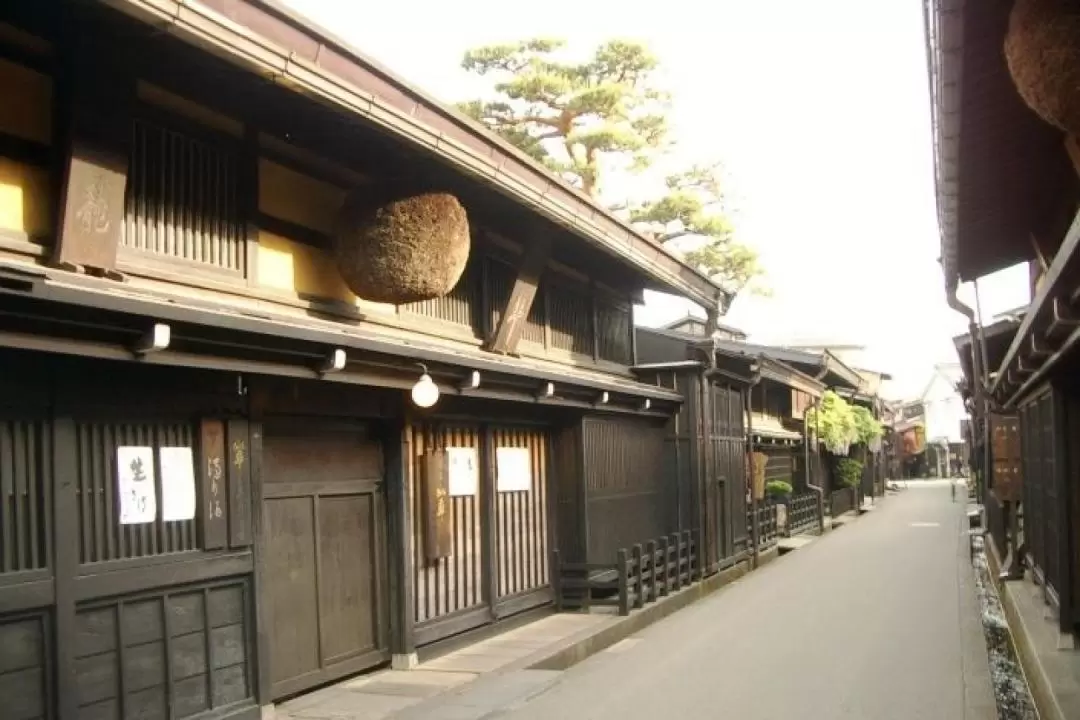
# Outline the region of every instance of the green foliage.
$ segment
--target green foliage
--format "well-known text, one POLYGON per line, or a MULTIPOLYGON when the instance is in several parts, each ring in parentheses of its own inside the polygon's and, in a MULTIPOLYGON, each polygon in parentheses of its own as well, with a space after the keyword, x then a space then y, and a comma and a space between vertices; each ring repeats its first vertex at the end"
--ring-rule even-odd
POLYGON ((765 493, 770 496, 779 497, 790 495, 794 489, 790 482, 783 480, 771 480, 766 483, 765 488, 765 493))
MULTIPOLYGON (((568 61, 561 53, 565 43, 548 38, 474 48, 464 55, 463 68, 493 80, 494 99, 470 101, 459 108, 592 197, 599 196, 603 172, 645 170, 668 148, 666 113, 669 97, 655 82, 659 63, 644 44, 616 39, 599 46, 591 57, 583 62, 568 61)), ((733 229, 727 215, 717 166, 702 165, 668 176, 665 195, 626 209, 630 220, 665 245, 679 238, 694 239, 693 247, 683 254, 686 261, 710 277, 717 285, 733 295, 745 289, 767 295, 764 285, 754 282, 763 275, 756 253, 735 241, 733 229)))
POLYGON ((851 405, 833 391, 826 391, 817 407, 813 407, 807 410, 806 417, 810 432, 831 452, 838 455, 846 455, 851 445, 858 442, 857 422, 851 405))
POLYGON ((668 194, 654 201, 642 204, 631 209, 630 220, 634 223, 646 225, 660 242, 667 243, 686 236, 696 238, 704 242, 684 254, 685 260, 706 274, 720 286, 734 295, 747 288, 758 294, 767 294, 763 286, 752 282, 763 274, 756 253, 734 240, 734 230, 724 211, 725 205, 719 166, 696 165, 687 171, 666 177, 668 194))
POLYGON ((571 62, 559 56, 565 42, 548 39, 531 39, 525 41, 481 47, 466 52, 461 66, 477 75, 493 77, 497 100, 467 102, 460 109, 507 139, 592 196, 598 195, 602 161, 620 159, 632 168, 646 167, 667 144, 666 94, 654 84, 658 61, 644 44, 617 39, 602 44, 586 62, 571 62))
POLYGON ((847 487, 857 487, 861 481, 863 467, 863 463, 857 460, 849 458, 838 458, 836 465, 836 473, 841 483, 847 487))
POLYGON ((862 406, 854 406, 853 411, 856 428, 856 441, 868 445, 883 435, 883 427, 873 416, 870 410, 862 406))

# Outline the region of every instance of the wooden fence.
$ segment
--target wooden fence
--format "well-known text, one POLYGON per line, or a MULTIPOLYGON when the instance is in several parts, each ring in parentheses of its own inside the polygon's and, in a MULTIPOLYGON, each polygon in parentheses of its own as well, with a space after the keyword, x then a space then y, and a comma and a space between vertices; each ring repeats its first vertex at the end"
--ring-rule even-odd
POLYGON ((787 519, 784 531, 785 536, 792 536, 809 532, 821 531, 821 509, 819 505, 819 497, 817 493, 810 492, 798 495, 793 495, 787 503, 787 519))
POLYGON ((617 551, 615 564, 561 562, 558 551, 553 551, 553 563, 556 605, 557 611, 583 609, 593 606, 615 606, 620 615, 628 615, 632 608, 639 608, 701 579, 700 566, 691 533, 687 531, 683 533, 664 537, 617 551))
MULTIPOLYGON (((758 551, 770 548, 778 542, 778 511, 776 502, 766 501, 758 505, 756 511, 757 515, 758 551)), ((751 507, 747 513, 748 527, 753 527, 755 511, 751 507)))
POLYGON ((830 498, 830 509, 833 518, 856 509, 857 488, 847 487, 832 492, 830 498))

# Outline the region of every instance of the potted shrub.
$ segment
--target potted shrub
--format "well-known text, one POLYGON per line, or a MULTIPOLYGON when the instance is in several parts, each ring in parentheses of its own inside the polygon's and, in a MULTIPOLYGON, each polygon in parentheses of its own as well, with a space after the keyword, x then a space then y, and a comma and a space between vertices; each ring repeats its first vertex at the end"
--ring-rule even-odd
POLYGON ((793 489, 792 484, 787 480, 781 480, 777 479, 768 481, 765 486, 765 493, 768 498, 777 502, 785 502, 789 499, 793 489))

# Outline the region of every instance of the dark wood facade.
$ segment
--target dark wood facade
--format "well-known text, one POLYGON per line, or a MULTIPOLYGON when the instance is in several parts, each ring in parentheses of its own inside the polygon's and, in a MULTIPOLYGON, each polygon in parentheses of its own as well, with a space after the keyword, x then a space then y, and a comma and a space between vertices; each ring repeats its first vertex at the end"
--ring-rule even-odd
POLYGON ((1077 138, 1046 122, 1020 97, 1001 49, 1010 25, 1011 4, 957 6, 937 0, 928 9, 928 39, 937 141, 938 205, 942 228, 942 262, 950 305, 970 319, 970 337, 957 345, 967 378, 970 406, 982 457, 978 458, 991 527, 1006 542, 1011 580, 1029 579, 1040 585, 1057 632, 1080 634, 1080 619, 1076 612, 1080 571, 1080 486, 1074 471, 1080 453, 1075 419, 1078 323, 1077 272, 1080 262, 1080 167, 1077 138), (1030 264, 1032 299, 1019 322, 1011 318, 979 329, 973 309, 965 307, 955 296, 960 282, 973 280, 1023 261, 1030 264), (1006 539, 1019 525, 1019 541, 1006 539))
MULTIPOLYGON (((743 487, 741 474, 702 490, 691 475, 672 481, 695 450, 673 451, 672 441, 701 445, 684 406, 685 386, 636 372, 632 306, 646 287, 678 293, 717 309, 724 296, 701 277, 495 140, 268 2, 172 3, 171 32, 159 32, 163 2, 123 1, 6 4, 0 12, 0 90, 17 101, 0 106, 0 580, 0 714, 15 719, 254 717, 271 702, 402 657, 407 663, 419 648, 552 602, 552 550, 572 546, 589 555, 693 526, 707 505, 719 529, 721 495, 743 487), (473 249, 462 279, 447 296, 405 305, 381 305, 356 298, 333 265, 333 218, 347 191, 390 185, 414 192, 434 186, 455 194, 469 213, 473 249), (313 66, 291 85, 265 82, 264 56, 244 55, 252 41, 313 66), (415 408, 407 398, 422 364, 442 392, 435 408, 415 408), (509 300, 527 279, 536 285, 519 327, 507 329, 509 300), (476 473, 472 484, 450 479, 450 464, 464 456, 476 473), (637 518, 631 533, 614 538, 606 532, 628 513, 637 518), (165 496, 190 508, 166 521, 165 496), (140 513, 125 517, 129 489, 140 513), (174 463, 186 457, 192 485, 174 463)), ((739 442, 734 419, 725 438, 739 442)))

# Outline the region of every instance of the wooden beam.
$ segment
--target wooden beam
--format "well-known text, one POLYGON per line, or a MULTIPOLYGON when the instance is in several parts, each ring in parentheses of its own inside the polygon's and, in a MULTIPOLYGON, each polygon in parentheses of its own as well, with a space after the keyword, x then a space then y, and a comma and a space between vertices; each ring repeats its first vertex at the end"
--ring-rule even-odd
POLYGON ((488 350, 502 354, 514 354, 516 350, 536 295, 540 279, 550 255, 551 243, 549 236, 537 236, 526 248, 518 269, 518 273, 506 305, 501 312, 499 322, 487 345, 488 350))

